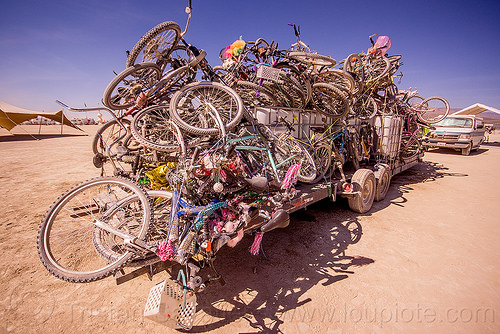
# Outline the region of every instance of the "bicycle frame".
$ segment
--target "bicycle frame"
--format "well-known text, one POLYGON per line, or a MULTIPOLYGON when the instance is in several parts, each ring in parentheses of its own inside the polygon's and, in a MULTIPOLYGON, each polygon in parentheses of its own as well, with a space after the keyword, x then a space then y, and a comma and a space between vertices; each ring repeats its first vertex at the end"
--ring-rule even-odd
MULTIPOLYGON (((278 173, 278 169, 286 163, 290 161, 295 158, 298 154, 293 155, 289 157, 280 163, 276 163, 275 159, 274 159, 272 151, 267 147, 254 146, 250 145, 236 145, 235 150, 245 151, 243 150, 256 151, 260 152, 263 154, 267 154, 272 169, 277 180, 280 184, 282 181, 278 173)), ((228 144, 236 143, 247 140, 256 139, 261 139, 260 135, 249 135, 240 138, 232 139, 228 140, 228 144)))
MULTIPOLYGON (((112 154, 110 153, 111 147, 117 143, 121 140, 126 136, 128 131, 125 126, 112 110, 104 107, 86 108, 75 108, 71 107, 64 103, 59 100, 56 100, 56 103, 71 111, 76 112, 100 111, 107 111, 117 123, 121 126, 125 133, 122 134, 110 144, 106 148, 106 155, 112 163, 115 170, 119 170, 112 158, 112 154)), ((101 140, 104 142, 104 139, 100 135, 101 140)))

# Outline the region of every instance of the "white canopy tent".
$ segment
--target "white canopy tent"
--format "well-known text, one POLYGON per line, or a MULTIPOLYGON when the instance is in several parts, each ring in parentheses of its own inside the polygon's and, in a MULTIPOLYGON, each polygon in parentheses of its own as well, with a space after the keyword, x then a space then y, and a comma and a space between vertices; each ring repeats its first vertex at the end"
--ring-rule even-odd
POLYGON ((495 108, 484 105, 485 104, 476 103, 457 112, 452 115, 477 115, 485 111, 491 111, 500 114, 500 110, 495 108))

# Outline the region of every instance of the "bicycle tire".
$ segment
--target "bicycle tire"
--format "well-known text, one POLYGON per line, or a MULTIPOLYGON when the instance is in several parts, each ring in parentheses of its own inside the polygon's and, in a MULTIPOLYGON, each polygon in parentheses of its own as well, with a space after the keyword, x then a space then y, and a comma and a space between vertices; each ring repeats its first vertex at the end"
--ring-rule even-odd
POLYGON ((347 115, 350 111, 350 105, 346 97, 339 89, 332 85, 324 83, 315 83, 313 86, 313 102, 316 110, 325 115, 332 118, 337 119, 341 118, 347 115))
POLYGON ((394 75, 402 64, 400 61, 402 57, 402 55, 392 55, 388 57, 388 59, 391 65, 389 73, 390 75, 394 75))
POLYGON ((442 97, 434 96, 435 97, 430 97, 423 100, 417 110, 417 115, 418 119, 426 124, 433 124, 438 122, 444 119, 448 115, 450 108, 449 103, 446 99, 442 97))
POLYGON ((231 88, 215 82, 195 82, 183 87, 174 94, 170 102, 170 115, 172 120, 182 129, 189 133, 197 135, 215 135, 219 134, 221 130, 217 120, 217 115, 214 115, 214 109, 216 110, 224 126, 224 130, 227 132, 235 128, 242 118, 244 109, 243 102, 238 94, 231 88), (200 122, 202 120, 207 123, 200 122))
POLYGON ((280 167, 277 170, 280 180, 282 180, 290 167, 294 164, 299 163, 301 164, 300 172, 296 180, 306 183, 313 183, 316 178, 317 169, 314 160, 308 151, 295 139, 286 135, 282 135, 274 143, 273 155, 275 160, 275 164, 280 167))
POLYGON ((274 68, 277 68, 281 70, 281 74, 280 77, 283 81, 283 85, 286 86, 289 94, 293 94, 296 100, 294 104, 295 107, 300 108, 305 107, 310 100, 312 95, 312 86, 310 80, 293 65, 286 62, 282 62, 275 65, 274 68))
POLYGON ((177 138, 178 135, 176 130, 172 128, 170 117, 169 108, 167 105, 155 105, 142 110, 134 116, 130 129, 133 137, 143 145, 152 149, 164 152, 180 152, 180 147, 179 140, 184 140, 186 147, 190 147, 196 145, 202 138, 198 136, 191 136, 187 134, 181 138, 177 138))
POLYGON ((410 135, 412 134, 407 134, 403 133, 401 140, 400 156, 403 161, 410 160, 419 154, 421 150, 421 141, 416 138, 417 137, 410 135))
POLYGON ((389 73, 391 68, 391 64, 387 57, 376 57, 378 58, 369 59, 368 62, 367 70, 365 70, 365 82, 372 83, 383 79, 389 73))
POLYGON ((338 69, 331 69, 331 68, 321 72, 316 76, 315 83, 321 83, 319 82, 331 84, 340 89, 344 90, 350 94, 354 94, 357 89, 357 86, 353 76, 346 71, 338 69))
MULTIPOLYGON (((159 190, 148 190, 147 193, 151 200, 153 207, 154 215, 154 219, 150 225, 147 242, 151 244, 157 244, 167 238, 170 222, 171 200, 173 196, 173 193, 169 191, 159 190)), ((111 242, 111 247, 109 242, 99 229, 95 229, 93 235, 94 246, 99 253, 109 261, 116 261, 122 254, 114 250, 111 242)), ((126 266, 131 267, 140 267, 161 261, 159 257, 153 252, 146 252, 142 254, 134 254, 133 258, 128 262, 126 266)))
POLYGON ((107 259, 95 250, 93 236, 94 230, 99 228, 93 222, 102 221, 141 240, 146 240, 151 220, 153 216, 150 199, 140 185, 128 179, 121 177, 106 176, 92 179, 83 182, 72 188, 59 197, 51 206, 43 218, 39 231, 37 241, 40 260, 49 272, 60 279, 71 282, 90 282, 102 279, 111 275, 128 263, 134 254, 123 241, 119 244, 115 244, 121 254, 116 260, 109 263, 107 259))
POLYGON ((364 72, 363 60, 361 58, 358 54, 351 54, 344 60, 343 64, 344 63, 343 69, 353 75, 357 81, 358 80, 364 82, 365 73, 364 72))
POLYGON ((238 81, 232 88, 239 94, 242 100, 245 105, 250 107, 259 106, 277 106, 278 104, 277 98, 269 90, 264 87, 248 81, 238 81))
POLYGON ((336 65, 336 60, 328 56, 321 55, 316 53, 299 51, 288 51, 287 56, 299 62, 307 64, 321 66, 332 67, 336 65))
POLYGON ((130 132, 125 137, 123 141, 124 141, 124 145, 126 149, 130 152, 130 151, 134 152, 144 147, 144 145, 137 141, 130 132))
POLYGON ((107 107, 114 110, 120 110, 130 108, 135 104, 135 100, 139 93, 156 83, 160 78, 161 74, 161 70, 159 66, 153 63, 140 63, 127 68, 116 76, 107 86, 104 92, 102 100, 103 104, 107 107))
POLYGON ((179 41, 181 37, 181 30, 177 22, 167 21, 159 24, 154 27, 145 34, 139 40, 130 52, 127 58, 126 67, 130 67, 134 65, 138 58, 142 62, 152 62, 156 63, 160 62, 163 57, 168 56, 179 41), (160 49, 161 46, 165 46, 164 47, 160 49), (142 52, 142 57, 140 56, 142 52))
POLYGON ((414 108, 418 108, 418 107, 424 100, 425 99, 421 96, 419 95, 415 95, 408 98, 407 103, 410 107, 414 108))
MULTIPOLYGON (((102 154, 106 153, 106 148, 118 138, 123 134, 123 128, 116 119, 112 119, 99 128, 94 136, 92 144, 92 150, 94 154, 98 153, 102 154)), ((129 128, 131 122, 127 118, 123 118, 119 121, 129 128)), ((126 137, 123 138, 123 143, 127 142, 125 141, 126 137)), ((111 152, 112 155, 115 152, 111 152)))
POLYGON ((275 97, 277 101, 277 106, 282 107, 293 108, 293 102, 294 98, 284 89, 284 86, 278 84, 278 83, 270 81, 263 81, 262 86, 268 90, 275 97))
POLYGON ((330 169, 331 165, 332 157, 332 147, 330 143, 324 140, 322 140, 313 144, 311 148, 312 152, 311 154, 315 161, 317 172, 317 178, 311 183, 316 183, 328 177, 328 173, 330 169))

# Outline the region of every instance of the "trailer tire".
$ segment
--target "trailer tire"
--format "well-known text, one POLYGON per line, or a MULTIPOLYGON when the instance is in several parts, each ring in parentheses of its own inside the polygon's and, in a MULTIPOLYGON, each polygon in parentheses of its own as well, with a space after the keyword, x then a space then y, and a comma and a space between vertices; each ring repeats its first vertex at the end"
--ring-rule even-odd
POLYGON ((380 166, 377 172, 378 174, 377 184, 376 189, 374 200, 377 201, 381 201, 385 198, 389 188, 391 180, 391 174, 390 170, 388 166, 380 166))
POLYGON ((354 211, 360 213, 364 213, 368 212, 371 208, 374 200, 376 189, 377 182, 374 174, 371 170, 367 169, 358 169, 354 174, 351 181, 354 186, 354 190, 358 192, 353 196, 348 198, 348 203, 350 208, 354 211))

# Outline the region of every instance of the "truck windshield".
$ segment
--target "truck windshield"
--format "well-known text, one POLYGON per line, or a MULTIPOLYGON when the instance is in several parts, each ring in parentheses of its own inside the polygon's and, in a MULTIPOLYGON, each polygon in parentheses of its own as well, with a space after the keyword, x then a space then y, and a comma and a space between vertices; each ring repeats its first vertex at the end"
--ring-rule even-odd
POLYGON ((439 122, 434 124, 434 126, 445 127, 458 127, 471 128, 473 125, 473 120, 469 118, 446 118, 439 122))

